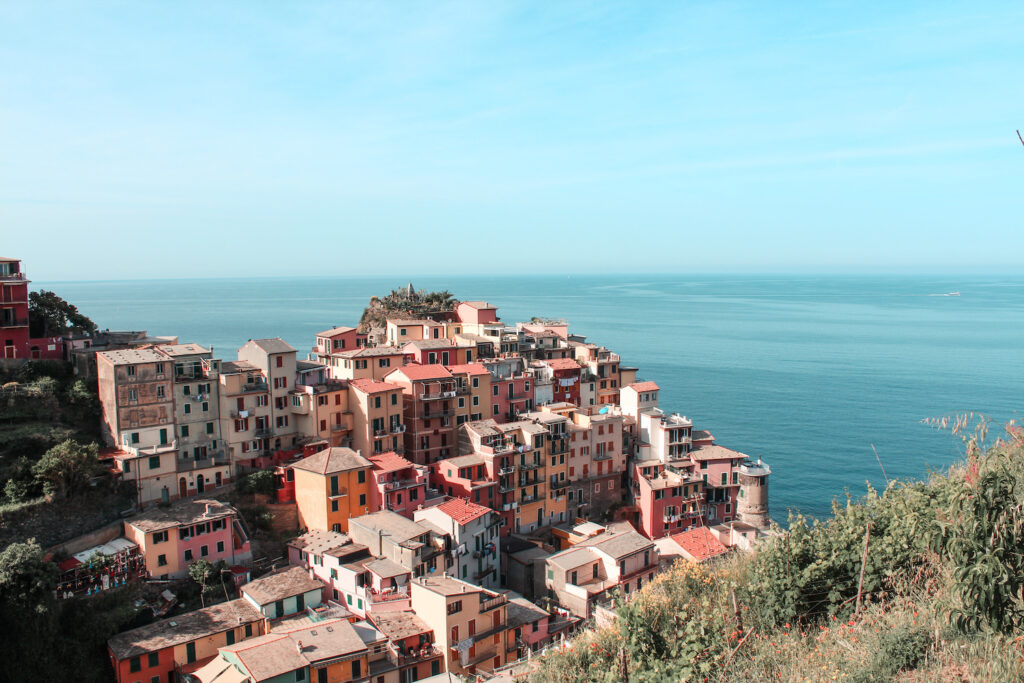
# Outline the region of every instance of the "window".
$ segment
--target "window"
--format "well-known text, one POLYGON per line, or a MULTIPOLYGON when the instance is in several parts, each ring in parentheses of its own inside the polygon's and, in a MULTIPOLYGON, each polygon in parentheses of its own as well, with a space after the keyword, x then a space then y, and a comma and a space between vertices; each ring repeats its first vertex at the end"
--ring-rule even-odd
POLYGON ((276 367, 283 367, 283 356, 277 356, 276 359, 276 367))
POLYGON ((153 543, 156 544, 168 541, 168 531, 161 531, 153 533, 153 543))
POLYGON ((331 511, 334 512, 338 512, 339 508, 338 500, 331 500, 331 511))
POLYGON ((160 456, 151 456, 149 459, 149 469, 159 469, 160 465, 160 456))
POLYGON ((208 546, 206 545, 202 545, 200 549, 200 553, 201 557, 205 557, 208 556, 208 546))
POLYGON ((135 389, 130 389, 128 393, 128 397, 129 401, 134 402, 138 400, 137 395, 137 390, 135 389))
POLYGON ((721 475, 721 484, 722 486, 726 486, 728 482, 728 475, 725 471, 721 475))
POLYGON ((359 497, 359 506, 365 506, 366 504, 366 494, 360 494, 359 497))
POLYGON ((235 634, 233 630, 226 631, 226 645, 231 645, 235 643, 235 634))
POLYGON ((138 444, 140 440, 140 436, 138 432, 133 432, 135 433, 131 433, 131 439, 130 439, 132 444, 138 444))
POLYGON ((245 635, 247 638, 252 636, 253 631, 252 630, 252 624, 250 623, 245 625, 245 635))
POLYGON ((208 402, 204 402, 200 405, 202 405, 202 411, 205 412, 209 412, 209 404, 208 402))
POLYGON ((184 424, 181 428, 181 436, 184 437, 188 437, 189 435, 189 426, 184 424))
POLYGON ((391 394, 391 405, 397 405, 397 392, 395 392, 391 394))
POLYGON ((156 388, 156 394, 157 398, 161 398, 161 399, 165 397, 165 387, 162 385, 158 385, 156 388))
POLYGON ((361 660, 356 659, 351 661, 352 667, 352 678, 353 680, 357 679, 361 677, 361 660))
POLYGON ((191 562, 193 559, 193 554, 191 549, 186 549, 184 552, 184 560, 187 562, 191 562))
POLYGON ((300 668, 295 670, 295 681, 299 682, 300 681, 305 681, 306 677, 304 668, 300 668))
MULTIPOLYGON (((141 670, 141 656, 134 656, 129 661, 129 666, 130 672, 137 672, 141 670)), ((128 369, 133 370, 133 369, 130 365, 128 369)))
MULTIPOLYGON (((447 613, 450 615, 458 613, 462 611, 462 604, 461 600, 457 600, 448 604, 447 609, 447 613)), ((453 633, 457 633, 457 627, 453 627, 453 633)), ((456 636, 453 640, 457 640, 456 636)))
POLYGON ((212 422, 208 422, 207 424, 206 422, 206 434, 213 434, 214 432, 214 425, 212 422))
POLYGON ((479 386, 479 378, 477 377, 473 377, 472 380, 472 387, 474 388, 478 388, 479 386))
POLYGON ((184 414, 187 415, 191 413, 191 405, 187 403, 185 404, 184 405, 184 414))
POLYGON ((364 470, 359 470, 357 474, 357 482, 361 484, 366 482, 366 471, 364 470))
POLYGON ((598 564, 595 563, 592 567, 592 578, 597 579, 599 570, 598 564))
POLYGON ((129 376, 135 376, 136 374, 136 368, 133 366, 129 365, 126 369, 128 377, 129 376))
POLYGON ((162 554, 158 556, 158 566, 166 566, 167 562, 166 555, 162 554))
POLYGON ((738 482, 738 472, 733 471, 732 476, 732 484, 737 486, 738 482))
POLYGON ((374 408, 380 408, 381 406, 381 400, 380 396, 375 396, 374 399, 374 408))
POLYGON ((224 551, 224 542, 222 541, 218 541, 217 544, 217 552, 219 553, 223 553, 224 551))

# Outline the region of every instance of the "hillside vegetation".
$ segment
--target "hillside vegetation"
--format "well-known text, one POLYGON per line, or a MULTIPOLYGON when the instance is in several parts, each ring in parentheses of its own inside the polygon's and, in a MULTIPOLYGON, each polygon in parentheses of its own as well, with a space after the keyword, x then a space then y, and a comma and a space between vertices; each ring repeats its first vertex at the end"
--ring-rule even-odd
POLYGON ((882 494, 870 489, 865 499, 834 504, 834 516, 825 522, 791 516, 788 532, 762 545, 756 555, 736 556, 712 568, 680 563, 618 608, 616 623, 574 639, 571 647, 543 657, 533 679, 540 682, 629 681, 1024 681, 1024 433, 1011 426, 1002 440, 983 453, 969 440, 967 461, 924 482, 894 482, 882 494), (863 604, 857 613, 857 589, 868 526, 867 560, 863 564, 863 604))
POLYGON ((413 290, 410 284, 409 288, 395 289, 383 297, 373 296, 361 316, 358 328, 360 332, 367 332, 373 328, 383 328, 388 317, 402 317, 412 319, 420 318, 429 313, 443 312, 452 310, 458 302, 449 291, 437 291, 413 290))

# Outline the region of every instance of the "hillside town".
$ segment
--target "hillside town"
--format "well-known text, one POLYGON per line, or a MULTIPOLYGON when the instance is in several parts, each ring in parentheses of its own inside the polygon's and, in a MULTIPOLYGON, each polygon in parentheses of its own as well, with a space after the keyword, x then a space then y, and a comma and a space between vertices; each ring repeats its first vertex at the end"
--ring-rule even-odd
POLYGON ((113 529, 63 544, 71 552, 59 564, 58 598, 79 599, 135 582, 166 583, 188 578, 193 564, 202 560, 220 567, 225 601, 155 620, 109 639, 109 657, 118 683, 230 683, 284 681, 406 683, 410 681, 511 680, 528 675, 534 655, 567 644, 578 630, 614 617, 613 605, 638 592, 673 562, 705 563, 748 550, 769 532, 768 465, 718 443, 711 432, 660 403, 661 387, 611 350, 573 331, 566 320, 502 321, 491 301, 457 301, 418 313, 377 316, 382 324, 326 327, 301 351, 280 338, 251 339, 226 360, 198 341, 111 330, 40 339, 29 337, 27 282, 17 259, 1 259, 3 359, 62 359, 96 388, 102 410, 103 462, 111 476, 131 486, 135 508, 113 529), (286 535, 286 552, 268 558, 229 495, 246 478, 265 471, 273 478, 273 493, 265 496, 274 527, 286 535), (82 571, 97 557, 105 558, 101 576, 82 571))

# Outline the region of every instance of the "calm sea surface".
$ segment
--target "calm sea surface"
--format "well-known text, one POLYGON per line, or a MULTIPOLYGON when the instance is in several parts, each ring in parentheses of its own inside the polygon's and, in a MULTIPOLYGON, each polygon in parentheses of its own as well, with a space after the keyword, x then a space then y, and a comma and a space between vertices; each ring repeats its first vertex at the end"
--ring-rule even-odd
MULTIPOLYGON (((919 423, 923 418, 976 410, 1002 423, 1017 416, 1024 392, 1024 277, 787 277, 575 276, 571 277, 463 277, 415 279, 416 288, 449 289, 459 299, 485 299, 498 306, 502 319, 510 322, 536 316, 568 318, 573 330, 620 353, 625 363, 640 367, 640 378, 656 380, 662 388, 662 407, 691 417, 696 427, 711 429, 720 444, 766 459, 773 469, 771 501, 773 516, 784 522, 788 508, 819 516, 828 515, 831 501, 848 490, 861 496, 867 480, 880 487, 885 484, 870 445, 875 444, 890 477, 921 477, 960 458, 963 446, 956 438, 919 423)), ((311 348, 314 332, 339 324, 354 325, 369 297, 405 284, 392 278, 199 279, 195 280, 35 283, 70 300, 102 327, 143 330, 212 346, 226 360, 249 338, 281 336, 304 353, 311 348)))

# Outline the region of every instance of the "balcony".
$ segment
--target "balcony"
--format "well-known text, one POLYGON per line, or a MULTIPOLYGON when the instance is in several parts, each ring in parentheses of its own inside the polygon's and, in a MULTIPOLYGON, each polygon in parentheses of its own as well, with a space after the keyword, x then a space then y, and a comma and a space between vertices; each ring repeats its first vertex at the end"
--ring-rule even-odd
POLYGON ((341 423, 335 423, 330 425, 330 429, 332 432, 345 431, 349 430, 347 424, 341 423))
POLYGON ((453 390, 448 391, 434 392, 429 393, 425 392, 420 394, 419 397, 422 400, 428 400, 451 399, 456 398, 457 392, 453 390))
POLYGON ((552 480, 550 487, 553 490, 558 490, 566 488, 571 484, 568 480, 558 481, 552 480))
POLYGON ((402 479, 398 480, 388 481, 383 484, 385 491, 390 491, 425 485, 425 479, 402 479))
POLYGON ((20 272, 14 273, 8 273, 0 272, 0 281, 20 281, 25 279, 25 274, 20 272))
POLYGON ((0 319, 0 328, 19 327, 28 326, 28 317, 23 317, 11 316, 0 319))
POLYGON ((268 386, 266 382, 253 382, 242 385, 241 391, 245 393, 264 392, 268 391, 268 386))
POLYGON ((342 486, 335 489, 332 489, 330 493, 329 498, 336 498, 346 496, 348 495, 347 487, 342 486))
POLYGON ((423 412, 419 417, 419 419, 424 420, 428 419, 450 417, 454 415, 454 409, 445 409, 435 406, 428 410, 423 412))
POLYGON ((498 472, 499 476, 503 476, 512 474, 516 471, 514 466, 502 467, 498 472))
POLYGON ((435 644, 428 644, 417 649, 411 650, 405 653, 400 652, 396 653, 397 662, 399 666, 404 666, 413 664, 442 656, 442 651, 435 644))
POLYGON ((177 458, 176 467, 177 472, 182 472, 191 471, 220 466, 226 466, 230 464, 230 460, 222 451, 218 451, 203 458, 198 459, 192 458, 177 458))
POLYGON ((256 438, 267 438, 273 436, 273 430, 268 427, 259 427, 254 430, 253 435, 256 438))
POLYGON ((613 453, 606 451, 595 453, 591 456, 593 461, 603 461, 612 459, 614 455, 613 453))
MULTIPOLYGON (((481 613, 492 610, 505 604, 508 602, 507 597, 503 595, 497 595, 493 597, 485 599, 481 599, 480 608, 481 613)), ((499 629, 504 629, 508 626, 500 626, 499 629)))
POLYGON ((406 429, 406 424, 392 424, 389 430, 391 434, 400 434, 405 433, 406 429))
POLYGON ((522 470, 533 470, 542 467, 542 462, 538 461, 534 461, 530 462, 522 462, 518 463, 518 467, 522 470))

